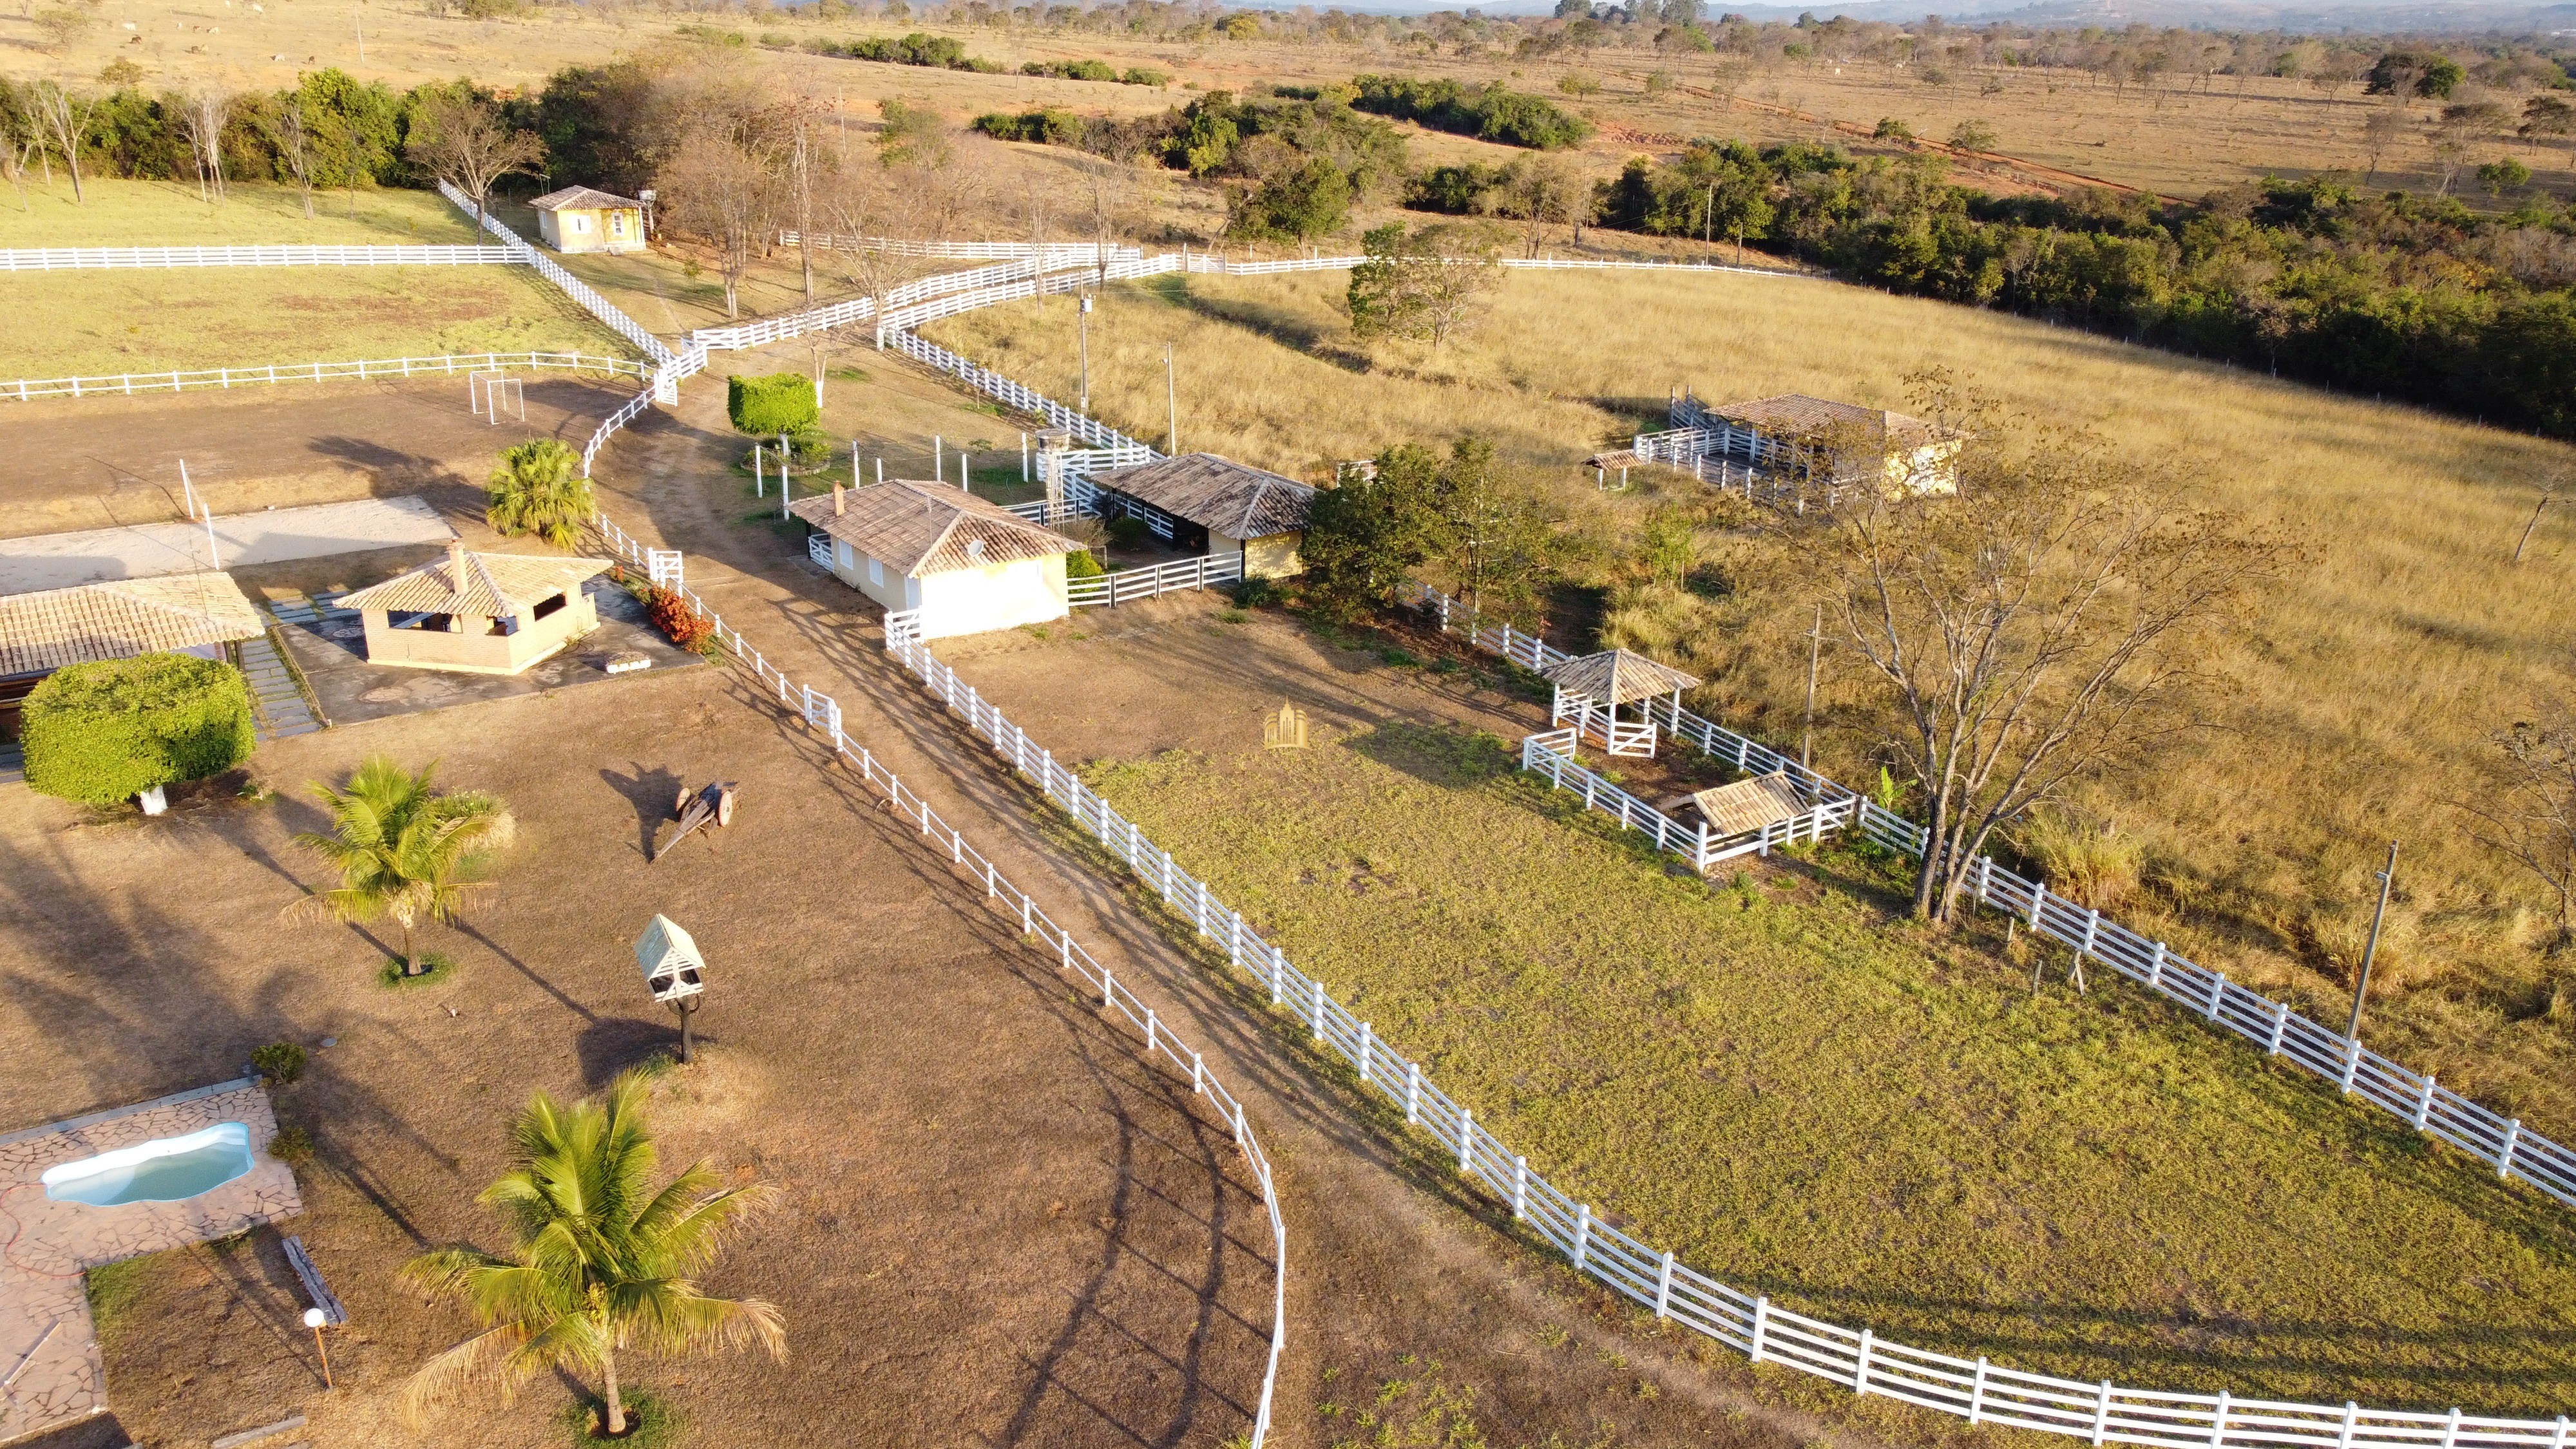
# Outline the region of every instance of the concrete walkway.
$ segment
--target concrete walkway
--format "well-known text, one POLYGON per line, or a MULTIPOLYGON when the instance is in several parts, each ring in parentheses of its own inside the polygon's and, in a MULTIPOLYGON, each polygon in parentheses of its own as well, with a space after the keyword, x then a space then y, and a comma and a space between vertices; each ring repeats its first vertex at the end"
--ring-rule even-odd
MULTIPOLYGON (((443 543, 457 535, 426 501, 415 495, 359 500, 217 517, 213 522, 213 546, 227 569, 414 544, 443 543)), ((0 594, 30 592, 114 579, 149 577, 207 569, 210 548, 206 523, 164 523, 0 539, 0 594)))

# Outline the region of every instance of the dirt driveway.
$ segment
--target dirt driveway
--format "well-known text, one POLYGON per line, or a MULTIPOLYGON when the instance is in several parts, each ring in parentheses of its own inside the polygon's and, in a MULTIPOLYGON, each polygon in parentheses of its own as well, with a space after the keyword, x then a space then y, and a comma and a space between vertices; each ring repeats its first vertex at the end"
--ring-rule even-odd
MULTIPOLYGON (((1422 1145, 1368 1110, 1305 1057, 1301 1040, 1235 1000, 1145 923, 1126 892, 1069 846, 1057 817, 955 723, 924 710, 918 689, 884 659, 872 605, 801 562, 802 549, 764 522, 745 518, 743 481, 723 470, 740 448, 723 419, 720 389, 691 385, 678 409, 613 442, 598 471, 602 505, 632 534, 689 552, 690 583, 776 663, 840 699, 847 728, 991 854, 1195 1042, 1248 1100, 1258 1130, 1279 1164, 1290 1229, 1289 1356, 1282 1372, 1277 1443, 1290 1446, 1370 1442, 1369 1414, 1392 1413, 1417 1433, 1439 1416, 1423 1405, 1444 1395, 1472 1397, 1471 1415, 1495 1444, 1777 1445, 1927 1442, 1952 1431, 1880 1400, 1851 1401, 1798 1378, 1756 1372, 1655 1326, 1516 1245, 1422 1145)), ((1184 744, 1197 723, 1130 718, 1124 727, 1184 744)), ((842 387, 841 405, 865 407, 863 386, 842 387)), ((1148 606, 1175 612, 1206 608, 1202 602, 1148 606)), ((1087 693, 1092 682, 1069 677, 1062 690, 1087 693)), ((1088 711, 1112 719, 1113 694, 1088 711)))

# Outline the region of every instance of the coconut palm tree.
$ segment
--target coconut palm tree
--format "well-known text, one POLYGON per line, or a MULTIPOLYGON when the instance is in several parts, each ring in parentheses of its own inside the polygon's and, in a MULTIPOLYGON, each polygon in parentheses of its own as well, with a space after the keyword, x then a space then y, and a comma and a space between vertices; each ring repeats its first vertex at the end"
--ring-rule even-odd
POLYGON ((342 886, 306 896, 288 910, 350 923, 390 916, 402 930, 405 977, 421 974, 413 929, 421 919, 442 922, 454 920, 473 875, 514 833, 514 820, 500 800, 483 792, 436 792, 432 786, 434 764, 413 775, 384 755, 367 758, 341 790, 315 782, 313 790, 332 812, 332 833, 300 832, 294 840, 340 870, 342 886))
POLYGON ((554 547, 570 550, 595 511, 590 481, 580 473, 580 456, 567 445, 551 437, 528 440, 506 450, 487 482, 487 523, 503 536, 536 535, 554 547))
POLYGON ((406 1265, 404 1277, 425 1290, 462 1297, 486 1329, 434 1358, 414 1374, 401 1399, 402 1414, 415 1425, 429 1408, 489 1383, 506 1397, 531 1378, 550 1370, 598 1371, 604 1380, 605 1430, 612 1436, 627 1430, 615 1355, 630 1346, 665 1353, 759 1346, 784 1359, 784 1329, 778 1310, 765 1300, 713 1298, 701 1293, 689 1276, 713 1260, 724 1232, 772 1196, 764 1185, 722 1190, 717 1172, 702 1160, 657 1190, 651 1187, 657 1157, 644 1117, 646 1078, 630 1069, 599 1098, 564 1108, 540 1091, 512 1128, 515 1166, 479 1196, 508 1215, 517 1245, 507 1257, 464 1247, 432 1251, 406 1265))

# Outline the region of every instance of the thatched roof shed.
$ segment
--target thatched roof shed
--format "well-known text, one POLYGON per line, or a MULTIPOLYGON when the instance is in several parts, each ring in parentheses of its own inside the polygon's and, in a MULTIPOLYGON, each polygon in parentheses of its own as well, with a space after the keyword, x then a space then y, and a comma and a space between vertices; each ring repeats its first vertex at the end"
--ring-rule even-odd
POLYGON ((1662 696, 1698 686, 1700 679, 1624 649, 1613 650, 1561 661, 1542 670, 1543 675, 1568 694, 1580 695, 1612 707, 1662 696))
POLYGON ((1747 834, 1806 813, 1809 807, 1801 800, 1785 772, 1777 772, 1692 794, 1691 801, 1714 831, 1727 835, 1747 834))

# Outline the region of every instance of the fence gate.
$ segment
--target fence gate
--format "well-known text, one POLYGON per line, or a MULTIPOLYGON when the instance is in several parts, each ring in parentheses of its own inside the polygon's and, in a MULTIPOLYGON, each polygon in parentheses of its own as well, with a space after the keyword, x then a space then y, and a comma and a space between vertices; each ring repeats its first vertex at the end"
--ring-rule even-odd
POLYGON ((819 693, 809 686, 803 686, 802 711, 806 723, 825 729, 837 747, 843 741, 841 711, 834 698, 819 693))
POLYGON ((898 650, 919 642, 922 636, 921 610, 888 612, 884 617, 886 647, 890 650, 898 650))
POLYGON ((675 590, 683 586, 683 556, 681 550, 649 549, 645 550, 649 581, 658 586, 675 590))

